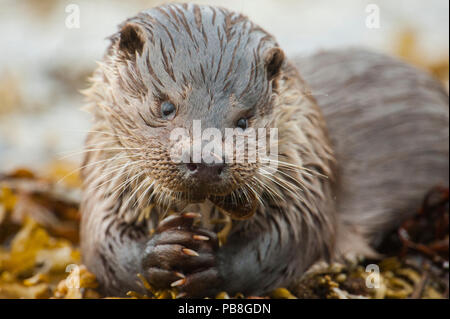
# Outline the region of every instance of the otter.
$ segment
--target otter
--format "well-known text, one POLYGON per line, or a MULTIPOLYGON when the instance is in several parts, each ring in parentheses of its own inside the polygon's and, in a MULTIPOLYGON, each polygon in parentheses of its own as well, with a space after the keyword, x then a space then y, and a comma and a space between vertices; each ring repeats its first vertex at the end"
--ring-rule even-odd
POLYGON ((82 262, 96 275, 104 294, 123 295, 130 290, 146 293, 139 273, 155 288, 176 287, 180 297, 199 297, 212 296, 221 291, 258 295, 289 284, 319 260, 332 261, 351 255, 375 256, 377 245, 386 233, 411 214, 426 191, 436 185, 448 185, 449 169, 449 118, 448 95, 441 85, 429 75, 391 57, 356 49, 323 52, 307 57, 288 59, 273 36, 241 14, 220 8, 190 4, 170 4, 144 11, 124 22, 110 39, 112 43, 91 79, 92 86, 85 92, 88 99, 87 110, 93 114, 93 126, 86 140, 86 151, 82 168, 83 188, 81 231, 82 262), (175 163, 169 154, 174 142, 169 138, 172 130, 181 127, 191 133, 194 119, 204 126, 223 130, 237 127, 242 133, 251 128, 276 128, 278 132, 276 171, 267 171, 267 162, 258 159, 256 163, 200 162, 175 163), (217 218, 230 219, 226 240, 219 241, 217 218))

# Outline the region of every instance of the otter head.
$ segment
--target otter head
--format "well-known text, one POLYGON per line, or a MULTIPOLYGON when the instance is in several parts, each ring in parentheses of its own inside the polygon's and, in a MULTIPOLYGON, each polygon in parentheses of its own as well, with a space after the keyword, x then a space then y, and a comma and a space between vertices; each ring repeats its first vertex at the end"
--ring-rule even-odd
MULTIPOLYGON (((180 139, 174 139, 174 131, 187 133, 190 138, 191 146, 195 144, 195 131, 199 126, 202 130, 214 128, 216 133, 221 133, 220 144, 226 145, 227 129, 232 129, 235 134, 244 134, 251 129, 268 128, 268 120, 275 103, 278 78, 284 63, 284 54, 272 36, 240 14, 207 6, 173 4, 144 11, 122 24, 119 32, 111 37, 112 42, 103 66, 102 82, 105 87, 100 100, 109 124, 120 144, 129 151, 128 155, 134 159, 143 175, 147 177, 149 191, 155 199, 170 196, 171 200, 188 203, 210 200, 221 209, 236 218, 245 218, 251 216, 257 208, 259 192, 255 178, 260 162, 225 160, 224 153, 211 150, 212 161, 202 157, 194 161, 193 146, 190 154, 183 153, 183 161, 173 160, 173 153, 180 145, 180 139)), ((202 140, 200 144, 203 156, 206 144, 212 140, 202 140)))

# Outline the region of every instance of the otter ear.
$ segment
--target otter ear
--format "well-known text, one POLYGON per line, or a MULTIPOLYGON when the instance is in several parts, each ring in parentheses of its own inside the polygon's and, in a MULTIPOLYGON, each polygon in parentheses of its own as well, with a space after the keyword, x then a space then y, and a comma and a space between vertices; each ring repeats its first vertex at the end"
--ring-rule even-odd
POLYGON ((270 49, 265 52, 264 57, 264 61, 267 72, 269 82, 271 80, 272 80, 278 76, 280 72, 282 66, 285 59, 285 55, 283 51, 280 48, 276 47, 270 49))
POLYGON ((135 57, 137 53, 142 54, 143 49, 145 41, 143 34, 139 26, 129 23, 122 27, 120 34, 119 45, 119 49, 129 57, 135 57))

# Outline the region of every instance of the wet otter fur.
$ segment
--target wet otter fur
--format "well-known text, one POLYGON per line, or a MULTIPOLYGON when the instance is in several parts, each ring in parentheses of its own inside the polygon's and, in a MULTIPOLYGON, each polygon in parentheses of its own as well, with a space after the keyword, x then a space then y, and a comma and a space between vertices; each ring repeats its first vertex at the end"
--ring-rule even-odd
POLYGON ((426 191, 438 184, 448 185, 448 162, 449 120, 448 95, 440 85, 427 74, 392 58, 360 50, 324 52, 310 57, 287 59, 272 36, 243 16, 225 9, 189 4, 170 4, 142 12, 122 24, 119 31, 111 37, 111 45, 92 78, 92 87, 85 92, 95 121, 86 141, 86 153, 82 169, 83 187, 81 245, 84 263, 97 277, 106 295, 122 295, 130 290, 146 292, 136 274, 141 274, 156 288, 177 287, 181 296, 195 297, 212 296, 220 291, 260 294, 290 283, 318 260, 334 260, 348 254, 374 255, 377 241, 411 212, 426 191), (264 163, 229 163, 209 172, 208 178, 199 178, 187 165, 172 163, 169 152, 173 143, 169 139, 172 128, 183 127, 192 132, 192 120, 201 120, 202 127, 233 128, 243 117, 250 128, 278 128, 278 170, 269 175, 264 163), (214 221, 224 213, 234 219, 225 243, 219 245, 214 221), (175 108, 168 118, 162 106, 168 103, 175 108))

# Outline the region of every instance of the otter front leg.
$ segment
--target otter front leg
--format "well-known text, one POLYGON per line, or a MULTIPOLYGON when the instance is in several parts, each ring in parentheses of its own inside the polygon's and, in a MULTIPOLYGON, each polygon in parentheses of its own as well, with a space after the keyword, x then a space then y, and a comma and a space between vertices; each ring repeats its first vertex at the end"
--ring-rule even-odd
MULTIPOLYGON (((260 218, 259 222, 239 222, 235 225, 236 231, 230 235, 225 245, 221 247, 217 255, 220 275, 227 279, 221 288, 230 294, 243 293, 247 295, 264 295, 277 288, 288 286, 310 266, 323 256, 324 248, 322 239, 318 239, 311 242, 307 240, 308 234, 299 232, 303 228, 301 219, 291 219, 285 218, 290 212, 274 212, 271 217, 254 216, 260 218)), ((324 239, 330 235, 323 233, 324 239)))
POLYGON ((227 240, 227 243, 219 248, 215 234, 209 231, 193 227, 193 218, 199 215, 194 213, 186 213, 179 215, 173 215, 162 221, 152 238, 146 245, 143 267, 149 281, 154 287, 164 288, 177 287, 182 294, 191 297, 200 297, 213 296, 221 291, 225 291, 233 295, 239 292, 248 295, 259 295, 269 292, 274 289, 291 283, 294 278, 302 273, 313 263, 323 256, 325 249, 323 240, 331 234, 321 233, 322 238, 314 241, 314 245, 307 241, 308 234, 300 234, 300 229, 304 229, 301 218, 288 220, 285 216, 286 212, 274 211, 270 219, 266 217, 262 222, 235 222, 234 230, 227 240))
POLYGON ((81 246, 83 261, 90 271, 95 274, 100 285, 99 289, 105 296, 119 296, 124 295, 129 291, 134 291, 142 293, 146 292, 142 282, 137 275, 144 272, 141 265, 146 242, 150 237, 146 224, 136 225, 132 223, 128 223, 118 217, 115 210, 107 210, 99 209, 99 207, 91 206, 92 202, 88 200, 83 203, 81 226, 81 246))
POLYGON ((218 247, 217 237, 214 233, 193 227, 193 220, 200 214, 190 213, 169 216, 159 224, 154 234, 151 237, 146 224, 139 225, 127 223, 118 217, 113 210, 109 212, 93 211, 82 209, 85 213, 82 219, 81 242, 84 263, 96 276, 100 284, 100 288, 103 293, 110 296, 124 295, 129 291, 135 291, 141 293, 148 293, 144 287, 142 281, 138 278, 138 274, 144 275, 151 285, 155 288, 161 289, 177 287, 181 295, 193 297, 200 297, 212 294, 216 292, 221 283, 216 266, 215 253, 218 247))
POLYGON ((201 297, 215 294, 221 285, 222 281, 219 275, 216 262, 216 252, 218 248, 218 242, 215 234, 207 230, 198 228, 193 226, 193 220, 201 215, 194 213, 183 213, 183 214, 170 216, 163 220, 159 225, 151 239, 146 245, 143 260, 144 273, 152 286, 156 288, 163 288, 176 287, 180 292, 180 296, 197 297, 201 297))

